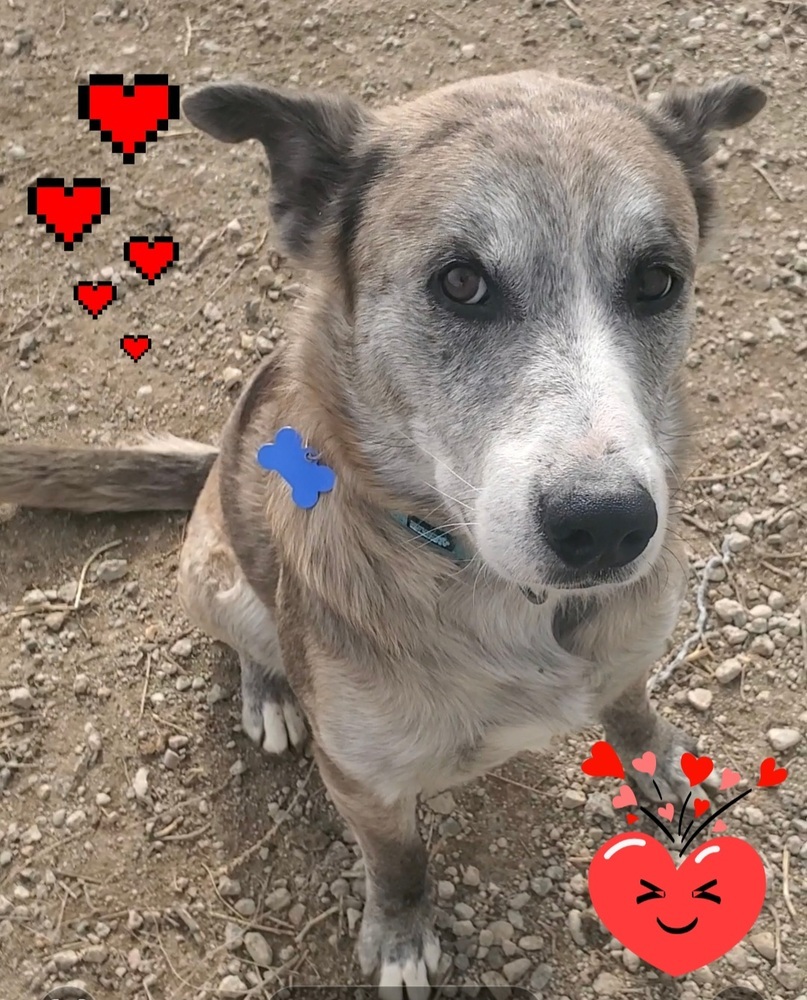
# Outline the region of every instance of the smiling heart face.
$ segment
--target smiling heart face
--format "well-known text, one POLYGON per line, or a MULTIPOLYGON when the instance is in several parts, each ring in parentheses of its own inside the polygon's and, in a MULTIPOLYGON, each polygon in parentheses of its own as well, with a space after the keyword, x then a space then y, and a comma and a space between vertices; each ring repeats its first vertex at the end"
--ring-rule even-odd
POLYGON ((663 844, 644 834, 624 833, 607 841, 596 853, 589 869, 589 890, 594 908, 609 931, 626 947, 654 967, 672 976, 681 976, 714 961, 735 946, 752 927, 763 905, 766 889, 765 870, 759 854, 748 842, 732 837, 716 837, 694 850, 678 868, 663 844))

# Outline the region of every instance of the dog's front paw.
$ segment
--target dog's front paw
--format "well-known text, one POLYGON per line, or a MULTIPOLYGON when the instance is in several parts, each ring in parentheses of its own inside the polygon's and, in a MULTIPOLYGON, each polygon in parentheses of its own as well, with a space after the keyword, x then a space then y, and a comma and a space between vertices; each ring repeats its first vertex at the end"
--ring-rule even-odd
POLYGON ((280 755, 290 748, 300 748, 307 740, 307 727, 296 698, 283 675, 270 673, 254 661, 242 656, 241 663, 242 728, 248 737, 269 754, 280 755))
POLYGON ((640 794, 650 802, 657 803, 661 801, 679 806, 689 799, 688 807, 690 811, 695 798, 708 799, 717 789, 718 781, 714 772, 700 783, 692 787, 682 768, 681 759, 686 752, 698 758, 697 742, 688 733, 664 719, 657 717, 654 722, 653 731, 647 745, 640 747, 621 747, 618 740, 611 740, 625 765, 630 765, 630 775, 640 794), (656 757, 655 773, 651 775, 637 768, 632 762, 640 758, 645 751, 651 751, 656 757))
POLYGON ((430 980, 437 972, 441 951, 439 940, 433 928, 430 915, 425 908, 417 908, 394 914, 385 913, 379 908, 368 902, 365 907, 357 948, 358 958, 363 974, 368 977, 378 970, 379 998, 385 1000, 427 1000, 430 989, 430 980))

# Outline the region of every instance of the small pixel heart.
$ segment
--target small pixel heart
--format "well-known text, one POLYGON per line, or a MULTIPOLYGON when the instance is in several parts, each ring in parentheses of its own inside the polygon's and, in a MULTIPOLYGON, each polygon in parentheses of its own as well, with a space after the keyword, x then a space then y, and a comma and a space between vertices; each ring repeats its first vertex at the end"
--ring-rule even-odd
POLYGON ((591 750, 591 756, 582 763, 581 768, 584 773, 593 777, 613 777, 621 779, 625 777, 624 768, 618 755, 609 742, 605 741, 598 741, 593 744, 591 750))
POLYGON ((117 287, 110 281, 93 282, 87 281, 82 281, 74 286, 74 298, 95 320, 99 317, 111 302, 116 301, 117 297, 117 287))
POLYGON ((658 815, 664 819, 671 822, 674 817, 674 806, 669 803, 664 806, 657 809, 658 815))
POLYGON ((725 832, 728 828, 726 823, 721 819, 715 821, 713 828, 713 833, 717 834, 725 832))
POLYGON ((626 806, 637 805, 637 800, 635 794, 628 785, 622 785, 617 795, 613 798, 612 803, 615 808, 620 808, 626 806))
POLYGON ((727 768, 725 768, 722 773, 722 777, 719 790, 726 790, 733 787, 738 784, 741 779, 741 775, 727 768))
POLYGON ((652 777, 656 769, 656 758, 654 753, 647 751, 639 758, 633 760, 632 765, 638 772, 647 774, 652 777))
POLYGON ((99 179, 89 178, 75 178, 69 187, 62 178, 39 178, 35 185, 28 187, 28 212, 36 217, 38 223, 44 225, 47 231, 55 236, 57 242, 62 244, 65 250, 73 250, 75 243, 80 242, 104 216, 110 213, 110 189, 103 186, 99 179))
POLYGON ((774 787, 784 782, 788 776, 788 771, 785 767, 777 768, 774 757, 770 757, 763 760, 760 767, 759 779, 757 783, 757 787, 774 787))
POLYGON ((709 758, 705 756, 701 757, 695 757, 692 753, 685 752, 681 758, 681 766, 684 773, 688 780, 691 787, 694 787, 704 781, 711 773, 713 769, 713 761, 709 758))
POLYGON ((152 239, 144 236, 133 236, 124 245, 123 257, 144 278, 152 285, 179 259, 179 245, 171 236, 159 236, 152 239))
POLYGON ((78 118, 89 122, 90 130, 100 132, 101 141, 110 142, 114 153, 122 154, 124 164, 135 163, 135 154, 145 152, 148 144, 158 141, 158 132, 168 130, 169 122, 180 118, 180 90, 178 85, 169 85, 167 75, 149 74, 135 74, 131 85, 124 84, 124 75, 106 74, 90 74, 88 84, 78 87, 78 118))
POLYGON ((705 799, 695 798, 693 804, 693 808, 696 819, 709 810, 711 803, 705 799))
POLYGON ((150 337, 143 335, 125 335, 120 340, 121 349, 136 363, 151 347, 151 341, 150 337))
POLYGON ((638 821, 639 817, 635 814, 629 811, 626 815, 626 819, 628 824, 633 824, 638 821))

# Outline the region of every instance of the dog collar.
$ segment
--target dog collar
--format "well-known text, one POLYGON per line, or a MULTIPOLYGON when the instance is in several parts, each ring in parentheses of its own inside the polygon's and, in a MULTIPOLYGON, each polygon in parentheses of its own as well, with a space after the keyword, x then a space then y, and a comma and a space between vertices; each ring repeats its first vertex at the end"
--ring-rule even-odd
POLYGON ((443 529, 438 528, 419 518, 409 515, 393 512, 392 516, 395 521, 412 533, 428 543, 433 545, 452 557, 458 562, 463 563, 469 562, 471 557, 453 535, 443 529))
MULTIPOLYGON (((320 462, 317 453, 303 442, 302 435, 292 427, 284 427, 277 431, 274 441, 260 447, 256 456, 259 465, 266 470, 279 473, 290 488, 292 501, 300 508, 310 509, 317 504, 320 494, 332 491, 337 478, 334 470, 320 462)), ((397 523, 422 540, 434 546, 460 564, 467 564, 472 557, 452 534, 417 517, 393 512, 392 517, 397 523)), ((521 592, 533 603, 540 603, 540 599, 529 589, 522 587, 521 592)))

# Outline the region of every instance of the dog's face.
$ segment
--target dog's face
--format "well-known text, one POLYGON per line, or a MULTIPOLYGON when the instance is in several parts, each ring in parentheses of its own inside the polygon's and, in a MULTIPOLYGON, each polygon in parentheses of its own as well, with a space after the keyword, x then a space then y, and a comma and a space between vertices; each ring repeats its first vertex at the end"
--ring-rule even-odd
POLYGON ((438 522, 469 535, 484 562, 502 578, 533 589, 608 587, 635 579, 653 566, 663 546, 679 441, 677 378, 692 325, 694 268, 703 237, 712 220, 712 190, 704 169, 709 131, 748 122, 766 102, 761 90, 737 78, 696 91, 674 92, 652 108, 632 104, 606 91, 531 72, 468 80, 374 115, 352 102, 243 87, 208 87, 185 101, 189 119, 225 141, 259 137, 268 151, 273 181, 273 213, 290 251, 336 277, 334 294, 350 321, 343 377, 359 438, 377 474, 402 498, 448 511, 438 522))

